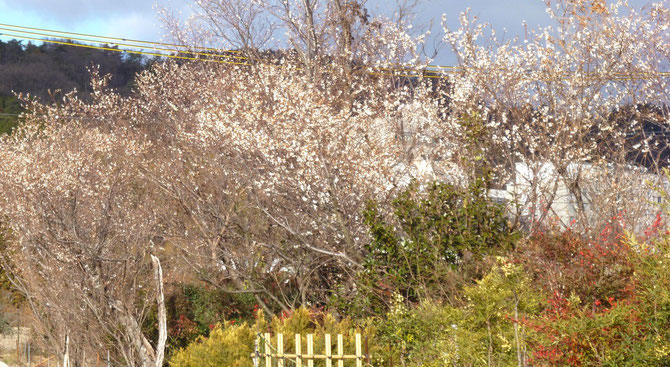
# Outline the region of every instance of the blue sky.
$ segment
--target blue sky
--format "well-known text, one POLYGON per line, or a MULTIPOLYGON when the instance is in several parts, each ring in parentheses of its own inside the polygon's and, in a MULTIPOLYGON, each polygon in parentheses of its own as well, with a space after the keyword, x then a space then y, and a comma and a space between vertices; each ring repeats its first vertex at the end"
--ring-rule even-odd
MULTIPOLYGON (((162 33, 159 21, 153 8, 155 0, 0 0, 0 23, 51 29, 107 36, 132 38, 155 41, 161 39, 162 33)), ((184 0, 161 1, 166 6, 177 9, 187 9, 184 0)))
MULTIPOLYGON (((156 0, 0 0, 0 23, 27 26, 114 37, 130 38, 153 41, 163 40, 163 33, 154 8, 156 0)), ((417 11, 416 24, 427 26, 433 19, 435 31, 439 30, 441 15, 446 13, 448 25, 456 28, 458 14, 468 8, 480 19, 489 22, 499 31, 506 29, 511 37, 523 32, 522 21, 526 20, 530 27, 547 24, 548 20, 543 0, 423 0, 417 11)), ((189 0, 158 0, 159 6, 187 13, 189 12, 189 0)), ((368 6, 372 14, 387 13, 390 5, 395 0, 368 0, 368 6)), ((435 62, 443 64, 451 64, 455 61, 446 48, 435 62)), ((644 0, 631 0, 632 5, 642 4, 644 0)))

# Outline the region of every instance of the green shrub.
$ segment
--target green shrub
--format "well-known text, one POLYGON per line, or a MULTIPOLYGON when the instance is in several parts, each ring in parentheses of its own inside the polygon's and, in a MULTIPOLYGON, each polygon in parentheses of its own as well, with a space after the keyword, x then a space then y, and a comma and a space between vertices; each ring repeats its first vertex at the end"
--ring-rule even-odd
POLYGON ((463 313, 463 317, 456 330, 454 338, 459 354, 453 357, 463 365, 515 365, 526 360, 526 341, 527 329, 522 321, 536 316, 541 310, 541 294, 532 288, 530 279, 522 266, 511 263, 500 257, 499 263, 482 279, 475 285, 464 288, 468 304, 459 310, 463 313))
POLYGON ((217 325, 210 333, 209 337, 200 337, 186 347, 176 352, 169 362, 170 366, 175 367, 203 367, 207 366, 216 367, 222 366, 233 367, 252 367, 253 365, 250 355, 254 350, 254 343, 256 336, 256 331, 246 323, 239 325, 231 325, 225 326, 217 325))
POLYGON ((373 359, 376 365, 387 366, 392 360, 394 365, 403 366, 442 366, 447 365, 455 348, 451 345, 450 340, 453 329, 462 319, 463 315, 458 309, 442 305, 436 302, 427 301, 413 308, 407 307, 401 295, 397 294, 389 312, 384 317, 376 322, 377 328, 376 342, 389 348, 380 348, 380 355, 375 355, 373 359))
POLYGON ((464 289, 465 304, 452 306, 431 301, 426 301, 413 308, 407 306, 401 296, 397 295, 390 310, 383 319, 377 320, 377 337, 380 344, 392 346, 390 351, 381 350, 385 360, 394 359, 395 365, 412 367, 417 366, 435 367, 451 365, 464 366, 494 365, 499 366, 516 365, 519 359, 527 360, 526 326, 518 321, 535 317, 541 309, 540 294, 532 290, 531 283, 522 266, 512 264, 501 258, 498 263, 483 279, 464 289))
POLYGON ((392 202, 393 215, 384 215, 376 203, 370 202, 364 213, 364 219, 372 238, 365 248, 366 252, 363 271, 358 276, 359 293, 356 301, 360 308, 379 314, 388 310, 388 301, 392 293, 399 293, 408 302, 416 303, 426 299, 445 299, 461 290, 454 286, 458 278, 475 279, 483 275, 482 259, 485 255, 498 253, 513 246, 517 236, 508 226, 501 207, 490 202, 486 195, 485 181, 477 180, 465 189, 444 183, 433 183, 424 188, 414 182, 392 202))

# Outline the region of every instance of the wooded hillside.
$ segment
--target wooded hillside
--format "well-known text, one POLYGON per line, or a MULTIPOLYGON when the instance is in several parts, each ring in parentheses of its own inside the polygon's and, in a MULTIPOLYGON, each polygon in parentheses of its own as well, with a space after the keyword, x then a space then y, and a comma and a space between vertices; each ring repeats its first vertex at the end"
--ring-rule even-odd
POLYGON ((135 74, 144 68, 148 62, 142 55, 128 54, 117 52, 45 43, 41 45, 14 40, 4 42, 0 40, 0 133, 8 132, 15 124, 16 115, 22 111, 14 93, 29 94, 47 103, 51 101, 50 91, 68 92, 76 89, 81 97, 86 98, 90 90, 90 79, 89 68, 94 65, 99 66, 101 74, 111 74, 110 87, 118 90, 120 94, 125 95, 130 91, 135 74))

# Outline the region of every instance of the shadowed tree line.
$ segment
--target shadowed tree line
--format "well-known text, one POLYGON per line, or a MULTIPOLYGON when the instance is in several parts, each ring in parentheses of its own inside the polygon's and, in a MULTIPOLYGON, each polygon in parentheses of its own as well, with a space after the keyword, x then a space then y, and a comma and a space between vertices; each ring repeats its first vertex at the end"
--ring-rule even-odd
POLYGON ((44 102, 59 101, 53 93, 58 90, 66 93, 76 89, 80 98, 86 99, 90 91, 90 79, 89 68, 95 64, 103 74, 111 74, 110 87, 116 89, 121 95, 127 95, 132 87, 135 74, 144 69, 152 62, 141 55, 45 43, 41 45, 30 43, 25 44, 18 40, 11 40, 6 42, 0 41, 0 133, 8 132, 16 123, 16 114, 23 112, 14 93, 29 94, 44 102))

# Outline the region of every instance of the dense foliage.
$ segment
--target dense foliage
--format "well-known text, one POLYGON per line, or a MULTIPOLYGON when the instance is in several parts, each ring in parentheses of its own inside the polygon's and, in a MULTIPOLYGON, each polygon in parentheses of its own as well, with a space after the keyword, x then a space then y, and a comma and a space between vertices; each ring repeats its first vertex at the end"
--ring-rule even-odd
POLYGON ((373 312, 386 311, 391 294, 398 294, 412 304, 429 299, 447 299, 458 293, 459 279, 466 282, 481 277, 485 270, 484 257, 513 249, 515 233, 509 226, 502 207, 492 204, 486 195, 485 181, 479 179, 463 189, 447 183, 429 183, 423 188, 416 181, 392 200, 392 214, 386 219, 381 212, 377 203, 370 202, 363 213, 364 221, 370 228, 371 241, 365 246, 364 268, 359 275, 359 286, 361 290, 351 302, 367 303, 373 312))

